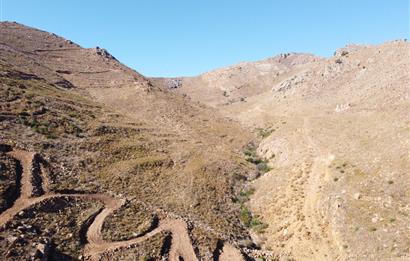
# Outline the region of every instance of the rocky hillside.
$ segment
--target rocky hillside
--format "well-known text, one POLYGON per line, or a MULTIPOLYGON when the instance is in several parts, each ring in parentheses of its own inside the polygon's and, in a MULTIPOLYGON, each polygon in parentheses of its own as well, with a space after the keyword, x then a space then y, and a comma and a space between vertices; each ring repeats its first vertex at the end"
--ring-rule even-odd
POLYGON ((395 41, 375 46, 350 45, 335 52, 333 57, 321 59, 303 55, 283 55, 260 62, 242 64, 204 74, 197 77, 182 79, 179 87, 171 90, 191 97, 195 100, 216 108, 227 117, 237 120, 260 136, 261 141, 257 149, 258 155, 267 159, 272 170, 251 183, 254 191, 249 206, 268 226, 264 234, 254 234, 254 238, 266 249, 270 249, 285 259, 292 258, 299 260, 405 260, 409 258, 410 191, 409 174, 410 164, 408 154, 410 147, 409 117, 410 105, 410 44, 405 41, 395 41))
POLYGON ((322 59, 309 54, 293 53, 287 53, 260 61, 252 62, 243 62, 239 64, 224 68, 217 69, 200 75, 196 77, 178 78, 157 78, 152 80, 156 85, 173 90, 178 93, 182 94, 186 94, 194 100, 199 101, 213 107, 230 105, 234 103, 243 102, 249 97, 262 93, 270 89, 275 82, 287 76, 290 71, 301 70, 304 66, 322 59))
POLYGON ((405 41, 395 41, 375 46, 350 45, 335 52, 334 57, 322 58, 308 54, 290 53, 255 62, 246 62, 187 78, 147 78, 124 65, 103 48, 85 48, 56 35, 15 23, 1 22, 0 30, 0 251, 5 260, 222 260, 406 260, 410 258, 410 173, 410 118, 410 45, 405 41))
MULTIPOLYGON (((194 249, 196 257, 208 260, 218 256, 225 245, 235 246, 236 251, 243 247, 253 247, 245 224, 241 219, 241 205, 236 199, 250 173, 257 171, 255 166, 244 160, 242 149, 253 136, 243 131, 240 125, 222 116, 217 112, 168 91, 154 87, 149 80, 123 65, 102 48, 85 49, 56 35, 14 23, 5 22, 0 24, 0 69, 1 103, 0 108, 1 130, 0 134, 1 144, 12 149, 2 156, 2 173, 4 177, 2 209, 8 209, 2 215, 1 243, 0 248, 8 258, 15 260, 19 257, 40 255, 30 245, 46 243, 52 259, 60 260, 61 256, 72 258, 89 258, 87 248, 99 249, 98 255, 105 256, 109 250, 122 246, 103 242, 133 239, 138 241, 143 234, 165 230, 164 235, 151 238, 133 251, 115 255, 109 259, 140 258, 157 258, 174 255, 180 247, 194 249), (33 172, 33 190, 44 191, 31 196, 16 192, 16 186, 30 186, 19 179, 28 175, 18 167, 13 167, 13 160, 20 160, 15 154, 39 155, 44 178, 33 172), (166 226, 161 224, 170 218, 184 222, 189 230, 189 246, 182 244, 184 236, 172 235, 172 243, 168 243, 166 226), (18 209, 17 203, 13 205, 13 199, 25 202, 29 211, 42 214, 16 219, 10 213, 18 209), (104 209, 101 214, 114 210, 105 195, 113 196, 119 202, 130 201, 116 211, 114 216, 100 216, 98 204, 104 209), (49 201, 49 196, 56 193, 65 199, 64 203, 49 201), (97 194, 84 202, 75 195, 79 194, 97 194), (50 224, 60 221, 60 228, 55 232, 50 224), (88 231, 88 227, 102 230, 95 234, 88 231), (41 209, 36 202, 43 200, 46 207, 41 209), (46 180, 50 191, 40 188, 46 180), (28 228, 18 229, 22 226, 36 227, 35 233, 28 228), (59 204, 62 208, 54 208, 53 203, 59 204), (102 233, 103 239, 93 239, 102 233), (33 242, 36 237, 44 242, 33 242), (88 248, 86 244, 95 244, 88 248)), ((189 260, 189 254, 185 250, 180 257, 189 260)), ((18 166, 24 165, 21 159, 18 166)))

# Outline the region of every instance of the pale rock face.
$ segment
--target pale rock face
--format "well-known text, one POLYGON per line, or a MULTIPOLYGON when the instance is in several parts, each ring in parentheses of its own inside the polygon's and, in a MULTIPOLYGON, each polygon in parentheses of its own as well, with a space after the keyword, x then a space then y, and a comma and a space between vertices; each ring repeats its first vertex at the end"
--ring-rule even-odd
POLYGON ((336 109, 335 107, 335 112, 342 112, 349 109, 351 107, 350 103, 345 103, 347 104, 337 104, 336 109))

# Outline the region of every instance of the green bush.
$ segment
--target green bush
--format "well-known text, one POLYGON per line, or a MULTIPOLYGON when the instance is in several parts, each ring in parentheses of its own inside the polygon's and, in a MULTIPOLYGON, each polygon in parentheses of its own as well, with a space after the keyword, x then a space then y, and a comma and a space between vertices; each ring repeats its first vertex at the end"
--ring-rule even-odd
POLYGON ((240 218, 243 224, 247 227, 252 229, 258 233, 264 233, 265 229, 269 226, 260 220, 258 216, 253 216, 251 212, 247 207, 243 206, 241 207, 240 218))
POLYGON ((244 154, 249 157, 257 157, 256 152, 256 147, 253 143, 249 143, 249 145, 248 143, 244 150, 244 154))
POLYGON ((256 165, 257 165, 263 162, 263 160, 258 157, 247 157, 246 159, 247 161, 256 165))
POLYGON ((246 190, 242 190, 239 194, 236 200, 236 202, 238 202, 242 204, 247 201, 248 201, 250 197, 255 191, 255 189, 254 188, 250 188, 246 190))
POLYGON ((252 215, 249 209, 244 206, 242 206, 241 209, 240 215, 240 219, 245 226, 249 227, 252 220, 252 215))
POLYGON ((250 143, 251 144, 248 144, 244 150, 244 153, 246 157, 245 159, 249 162, 256 165, 259 171, 265 173, 271 170, 267 163, 267 160, 260 158, 256 153, 256 147, 254 144, 250 143))
POLYGON ((260 217, 253 217, 250 223, 250 227, 255 231, 258 233, 264 233, 265 229, 269 226, 268 225, 262 222, 259 218, 260 217))
POLYGON ((257 164, 257 166, 258 170, 264 173, 269 172, 271 169, 268 165, 266 161, 263 161, 257 164))
POLYGON ((249 189, 241 191, 240 194, 240 196, 249 198, 249 196, 253 194, 255 191, 255 189, 253 188, 249 188, 249 189))

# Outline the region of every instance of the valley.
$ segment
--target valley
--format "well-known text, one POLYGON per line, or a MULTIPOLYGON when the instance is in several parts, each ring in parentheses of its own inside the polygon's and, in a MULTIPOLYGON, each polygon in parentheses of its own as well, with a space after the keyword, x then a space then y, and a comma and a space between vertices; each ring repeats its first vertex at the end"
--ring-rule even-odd
POLYGON ((14 22, 1 22, 0 30, 0 171, 2 195, 0 209, 0 251, 4 260, 331 260, 407 260, 410 256, 410 131, 409 127, 410 45, 404 39, 376 45, 350 45, 337 50, 333 56, 326 58, 304 53, 289 53, 254 62, 246 62, 210 71, 194 77, 160 78, 147 77, 127 67, 102 47, 84 48, 62 37, 14 22))

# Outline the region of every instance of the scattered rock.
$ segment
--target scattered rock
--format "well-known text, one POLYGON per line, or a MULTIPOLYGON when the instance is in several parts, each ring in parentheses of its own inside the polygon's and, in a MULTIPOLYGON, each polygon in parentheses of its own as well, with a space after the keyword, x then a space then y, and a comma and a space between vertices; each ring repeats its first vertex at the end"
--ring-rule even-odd
POLYGON ((181 87, 182 85, 182 79, 180 78, 173 78, 169 80, 167 85, 169 89, 176 89, 181 87))
POLYGON ((10 145, 6 144, 0 144, 0 152, 8 152, 12 150, 12 147, 10 145))
POLYGON ((347 104, 337 104, 336 109, 335 107, 335 112, 340 112, 348 110, 351 106, 351 104, 349 103, 345 103, 347 104))
POLYGON ((10 236, 6 238, 8 242, 10 242, 12 245, 18 238, 14 236, 10 236))
POLYGON ((104 58, 116 60, 116 58, 109 53, 106 49, 101 48, 97 46, 95 49, 95 53, 100 56, 104 57, 104 58))
POLYGON ((64 79, 63 79, 61 80, 60 80, 54 83, 55 86, 61 87, 65 89, 70 89, 74 88, 74 85, 70 82, 64 79))

